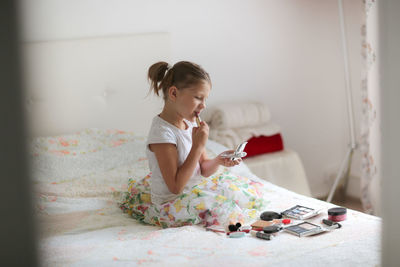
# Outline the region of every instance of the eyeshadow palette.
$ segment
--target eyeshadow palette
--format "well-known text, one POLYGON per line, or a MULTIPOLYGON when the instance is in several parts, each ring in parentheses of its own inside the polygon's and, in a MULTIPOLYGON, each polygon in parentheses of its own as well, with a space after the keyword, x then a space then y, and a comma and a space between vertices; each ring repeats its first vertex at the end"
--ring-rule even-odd
POLYGON ((318 214, 320 210, 318 210, 303 206, 299 205, 297 205, 283 212, 282 211, 282 215, 289 217, 294 219, 301 220, 307 219, 315 216, 318 215, 318 214))
POLYGON ((284 228, 284 231, 296 235, 300 237, 318 234, 324 232, 328 231, 319 226, 308 222, 303 222, 296 225, 289 226, 284 228))

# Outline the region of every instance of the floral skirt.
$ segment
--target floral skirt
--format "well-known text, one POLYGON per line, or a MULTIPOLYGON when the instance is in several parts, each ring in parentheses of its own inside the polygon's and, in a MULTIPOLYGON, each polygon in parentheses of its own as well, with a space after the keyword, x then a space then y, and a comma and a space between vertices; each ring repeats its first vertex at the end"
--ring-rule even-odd
POLYGON ((238 222, 242 223, 247 223, 257 218, 261 209, 267 204, 263 197, 264 188, 262 183, 255 182, 245 177, 238 176, 229 172, 224 172, 207 178, 203 178, 201 182, 191 188, 190 192, 179 194, 176 199, 162 204, 152 204, 151 199, 149 181, 151 174, 140 180, 129 179, 128 186, 128 192, 124 193, 122 200, 119 205, 122 210, 141 222, 148 224, 161 226, 163 228, 197 224, 201 223, 207 226, 212 225, 225 225, 238 222))

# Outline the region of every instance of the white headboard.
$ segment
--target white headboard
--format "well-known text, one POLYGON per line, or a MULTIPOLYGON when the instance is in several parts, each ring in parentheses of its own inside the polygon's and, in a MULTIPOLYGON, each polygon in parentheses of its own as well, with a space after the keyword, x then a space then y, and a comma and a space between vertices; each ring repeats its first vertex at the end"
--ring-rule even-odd
POLYGON ((147 79, 147 71, 151 64, 161 60, 169 62, 171 55, 171 48, 170 35, 166 33, 152 33, 110 37, 23 43, 26 93, 26 106, 31 135, 36 136, 43 136, 72 133, 87 128, 96 128, 130 130, 140 134, 147 134, 153 116, 162 110, 162 100, 152 95, 147 97, 149 86, 147 79))

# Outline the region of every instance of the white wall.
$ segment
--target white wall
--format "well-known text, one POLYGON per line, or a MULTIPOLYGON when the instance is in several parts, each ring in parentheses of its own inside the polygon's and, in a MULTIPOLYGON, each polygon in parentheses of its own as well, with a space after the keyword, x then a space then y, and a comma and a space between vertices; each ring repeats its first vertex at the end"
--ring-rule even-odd
MULTIPOLYGON (((173 61, 190 60, 201 64, 211 75, 213 86, 208 105, 225 101, 258 100, 269 105, 275 122, 281 125, 286 147, 296 150, 302 158, 313 194, 317 196, 326 195, 332 182, 326 178, 333 178, 345 153, 349 138, 346 111, 343 66, 337 4, 337 0, 278 0, 261 0, 241 1, 237 0, 175 1, 156 0, 140 1, 121 0, 117 1, 95 0, 23 0, 20 5, 25 19, 23 25, 23 39, 27 41, 47 40, 148 32, 172 32, 173 61)), ((361 1, 344 1, 347 25, 352 82, 356 107, 356 121, 358 122, 361 101, 359 92, 361 75, 361 27, 363 5, 361 1)), ((355 176, 359 176, 360 154, 356 153, 353 171, 355 176)), ((357 186, 351 193, 355 195, 359 194, 357 186)))

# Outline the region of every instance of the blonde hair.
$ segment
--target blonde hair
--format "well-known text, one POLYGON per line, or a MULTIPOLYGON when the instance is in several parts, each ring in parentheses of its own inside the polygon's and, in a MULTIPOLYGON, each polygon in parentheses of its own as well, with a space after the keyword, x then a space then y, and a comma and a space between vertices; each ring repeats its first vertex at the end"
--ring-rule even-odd
POLYGON ((158 96, 160 95, 159 91, 162 91, 164 100, 167 100, 168 90, 171 86, 175 86, 180 90, 193 86, 205 81, 211 85, 211 81, 208 73, 200 66, 194 63, 186 61, 182 61, 178 62, 170 68, 168 63, 160 61, 154 64, 149 68, 148 73, 148 79, 150 83, 150 92, 154 92, 158 96))

